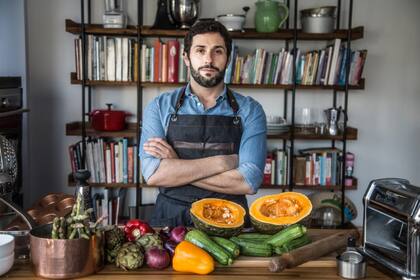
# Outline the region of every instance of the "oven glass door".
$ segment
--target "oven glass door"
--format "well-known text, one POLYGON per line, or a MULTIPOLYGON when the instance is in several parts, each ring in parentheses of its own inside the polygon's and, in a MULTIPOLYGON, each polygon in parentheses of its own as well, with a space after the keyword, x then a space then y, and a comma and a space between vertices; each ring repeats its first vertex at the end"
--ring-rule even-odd
POLYGON ((407 224, 406 222, 395 218, 379 210, 369 207, 367 208, 366 225, 366 243, 365 245, 389 257, 401 265, 405 266, 407 263, 407 242, 408 238, 407 233, 407 224))

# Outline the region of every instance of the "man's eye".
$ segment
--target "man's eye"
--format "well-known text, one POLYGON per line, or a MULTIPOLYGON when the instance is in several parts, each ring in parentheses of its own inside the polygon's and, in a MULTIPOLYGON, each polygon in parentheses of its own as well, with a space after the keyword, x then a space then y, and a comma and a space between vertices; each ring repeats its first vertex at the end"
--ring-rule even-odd
POLYGON ((205 50, 203 49, 197 49, 196 52, 200 54, 204 54, 205 52, 205 50))
POLYGON ((216 54, 220 55, 224 54, 224 51, 220 49, 218 49, 217 51, 216 49, 216 54))

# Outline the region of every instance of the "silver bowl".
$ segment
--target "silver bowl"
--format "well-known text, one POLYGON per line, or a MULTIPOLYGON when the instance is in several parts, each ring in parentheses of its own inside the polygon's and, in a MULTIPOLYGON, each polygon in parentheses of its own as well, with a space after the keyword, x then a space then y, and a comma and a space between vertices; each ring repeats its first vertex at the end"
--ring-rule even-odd
POLYGON ((175 23, 179 24, 181 28, 186 29, 193 25, 199 16, 200 10, 200 0, 168 0, 168 13, 170 17, 175 23))

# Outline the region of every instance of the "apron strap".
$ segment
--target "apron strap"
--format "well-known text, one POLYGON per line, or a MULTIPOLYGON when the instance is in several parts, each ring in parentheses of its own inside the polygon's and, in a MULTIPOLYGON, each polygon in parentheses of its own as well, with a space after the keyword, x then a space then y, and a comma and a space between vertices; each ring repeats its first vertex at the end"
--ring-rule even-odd
MULTIPOLYGON (((233 123, 236 125, 240 122, 240 119, 238 115, 239 107, 239 106, 231 90, 227 87, 226 86, 227 89, 226 93, 228 102, 233 111, 234 115, 233 123)), ((185 86, 181 89, 181 93, 178 97, 175 107, 175 112, 171 115, 171 119, 172 121, 176 121, 178 112, 182 105, 185 99, 185 94, 186 86, 185 86)))

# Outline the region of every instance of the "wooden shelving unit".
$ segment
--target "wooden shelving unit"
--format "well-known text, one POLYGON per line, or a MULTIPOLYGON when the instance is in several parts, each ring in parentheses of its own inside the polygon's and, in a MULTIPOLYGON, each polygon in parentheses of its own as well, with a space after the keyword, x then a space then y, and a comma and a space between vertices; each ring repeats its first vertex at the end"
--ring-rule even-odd
MULTIPOLYGON (((228 86, 232 88, 243 89, 275 89, 292 90, 293 85, 286 85, 278 84, 274 85, 268 84, 231 84, 228 86)), ((105 86, 109 87, 116 86, 114 87, 125 86, 136 86, 138 82, 134 81, 115 81, 93 80, 86 80, 86 85, 95 86, 105 86)), ((332 85, 328 86, 322 85, 297 85, 296 89, 305 90, 331 90, 344 91, 346 87, 342 86, 332 85)), ((151 82, 141 82, 140 85, 145 88, 160 87, 181 87, 187 83, 173 83, 151 82)), ((349 86, 349 89, 356 90, 361 90, 365 88, 365 83, 364 79, 361 79, 359 85, 349 86)), ((76 73, 72 72, 70 77, 71 81, 71 84, 79 85, 82 84, 82 81, 77 79, 76 73)))
MULTIPOLYGON (((293 189, 307 190, 322 191, 340 191, 342 186, 336 185, 329 186, 313 185, 295 185, 293 189)), ((127 183, 129 184, 121 183, 89 183, 93 187, 119 188, 135 188, 137 183, 127 183)), ((289 189, 289 185, 261 185, 259 189, 276 189, 280 191, 289 189)), ((358 182, 357 178, 353 178, 353 185, 346 187, 346 190, 356 190, 357 188, 358 182)), ((76 184, 72 174, 68 174, 68 185, 74 187, 76 184)), ((141 188, 153 188, 157 186, 148 185, 144 183, 140 183, 139 186, 141 188)))
MULTIPOLYGON (((127 183, 129 184, 123 183, 89 183, 90 186, 95 187, 115 188, 136 188, 138 184, 134 183, 127 183)), ((76 186, 76 182, 75 182, 72 174, 69 174, 68 177, 68 186, 72 187, 76 186)), ((152 187, 145 184, 139 184, 139 187, 152 187)))
MULTIPOLYGON (((136 128, 136 123, 128 123, 126 129, 121 131, 99 131, 92 128, 90 123, 86 123, 86 135, 88 136, 103 137, 134 137, 137 135, 136 128)), ((66 135, 69 136, 81 136, 82 134, 82 122, 72 122, 67 124, 66 125, 66 135)))
MULTIPOLYGON (((94 130, 88 122, 86 128, 86 136, 105 137, 132 137, 136 136, 136 123, 128 123, 127 128, 121 131, 102 131, 94 130)), ((294 139, 309 140, 343 140, 343 135, 332 136, 330 135, 319 135, 319 134, 295 131, 294 135, 294 139)), ((82 122, 74 122, 66 124, 66 136, 78 136, 82 135, 82 122)), ((291 138, 291 131, 278 134, 268 134, 266 139, 280 139, 287 140, 291 138)), ((347 127, 347 140, 357 140, 358 132, 356 128, 351 127, 347 127)))
MULTIPOLYGON (((322 186, 320 185, 295 185, 294 184, 293 189, 307 190, 322 191, 341 191, 341 185, 322 186)), ((287 185, 263 185, 259 188, 262 189, 271 189, 286 190, 290 187, 287 185)), ((358 179, 353 177, 353 185, 351 186, 346 186, 345 189, 348 190, 356 190, 358 185, 358 179)))
MULTIPOLYGON (((273 40, 292 40, 294 35, 294 29, 282 29, 277 32, 269 33, 260 33, 255 31, 257 30, 250 28, 246 28, 244 32, 234 31, 230 33, 233 39, 273 40)), ((99 24, 90 24, 85 26, 85 32, 88 34, 125 36, 137 36, 137 26, 128 26, 124 29, 113 29, 105 28, 99 24)), ((186 35, 186 30, 181 30, 175 29, 171 30, 167 29, 154 29, 150 26, 140 26, 140 35, 143 37, 163 37, 182 38, 186 35)), ((326 40, 331 40, 337 38, 344 40, 347 40, 347 30, 342 29, 329 33, 316 34, 306 33, 299 29, 297 33, 297 40, 308 40, 312 41, 319 40, 321 41, 326 40)), ((66 19, 66 31, 73 34, 81 34, 81 25, 69 19, 66 19)), ((351 40, 355 40, 363 38, 364 30, 363 26, 360 26, 352 28, 352 35, 351 40)))
MULTIPOLYGON (((293 174, 293 157, 295 152, 294 141, 301 141, 322 140, 331 142, 331 146, 335 147, 335 141, 341 141, 343 153, 346 153, 346 141, 358 139, 358 132, 356 128, 347 126, 347 120, 344 121, 345 133, 334 136, 316 134, 312 131, 301 130, 295 127, 294 116, 292 112, 293 116, 290 121, 293 129, 283 133, 267 134, 267 140, 283 140, 283 147, 285 151, 286 143, 290 146, 291 154, 289 158, 290 171, 288 179, 290 183, 286 185, 262 185, 259 189, 269 189, 282 191, 292 189, 314 191, 338 191, 344 198, 346 190, 357 190, 358 180, 353 178, 353 186, 344 186, 344 179, 333 186, 307 185, 295 185, 293 174)), ((185 83, 169 83, 129 81, 125 82, 120 81, 84 80, 77 79, 76 73, 70 73, 70 83, 76 85, 84 85, 81 87, 120 87, 131 86, 137 88, 137 102, 138 116, 137 123, 129 123, 125 130, 115 132, 95 131, 88 122, 83 130, 81 122, 74 122, 66 124, 66 135, 71 136, 117 137, 137 138, 138 145, 138 136, 139 130, 138 125, 141 121, 141 113, 143 88, 178 87, 185 85, 185 83)), ((348 49, 351 49, 351 41, 364 38, 364 27, 359 26, 348 29, 340 29, 338 20, 336 30, 330 33, 316 34, 303 33, 301 29, 281 29, 277 32, 271 33, 259 33, 254 29, 247 29, 243 32, 229 32, 234 40, 259 40, 263 41, 272 40, 286 41, 288 51, 297 48, 297 41, 327 41, 339 39, 346 43, 348 49)), ((102 35, 120 37, 129 37, 136 38, 139 43, 143 42, 144 38, 184 38, 186 30, 178 30, 154 29, 150 26, 141 26, 142 17, 138 17, 139 26, 130 25, 123 29, 113 29, 105 28, 100 24, 85 24, 83 29, 81 24, 66 18, 65 25, 65 30, 70 33, 81 36, 84 41, 87 34, 102 35)), ((279 94, 283 94, 285 106, 284 114, 287 115, 287 107, 296 108, 295 97, 303 93, 296 91, 322 91, 333 96, 333 102, 332 106, 337 108, 337 93, 344 97, 343 108, 347 112, 349 90, 365 90, 365 80, 361 79, 358 85, 348 85, 344 86, 304 85, 292 84, 288 85, 244 84, 231 84, 230 87, 236 89, 277 90, 279 94)), ((137 188, 136 201, 141 203, 141 188, 154 187, 146 184, 132 183, 127 184, 121 183, 106 184, 102 183, 91 183, 92 186, 111 188, 137 188)), ((352 2, 350 2, 348 18, 349 22, 347 26, 351 27, 352 9, 352 2)), ((68 185, 75 185, 72 174, 68 176, 68 185)), ((297 20, 295 15, 293 26, 297 27, 297 20)), ((345 169, 341 169, 341 179, 345 174, 345 169)), ((299 9, 296 1, 294 9, 299 9)), ((141 11, 139 7, 137 15, 141 15, 141 11)), ((140 79, 140 73, 137 73, 137 78, 140 79)), ((337 17, 340 18, 339 10, 337 17)), ((295 63, 292 69, 295 70, 295 63)), ((83 90, 83 99, 85 94, 83 90)))
MULTIPOLYGON (((316 134, 312 132, 305 132, 300 130, 295 130, 294 135, 294 139, 299 140, 343 140, 344 138, 342 134, 336 135, 337 136, 327 135, 328 134, 322 135, 316 134)), ((267 139, 280 139, 287 140, 291 139, 291 133, 289 130, 288 132, 284 132, 279 134, 267 134, 267 139)), ((357 140, 358 134, 358 130, 355 128, 351 127, 347 127, 347 131, 346 140, 357 140)))

